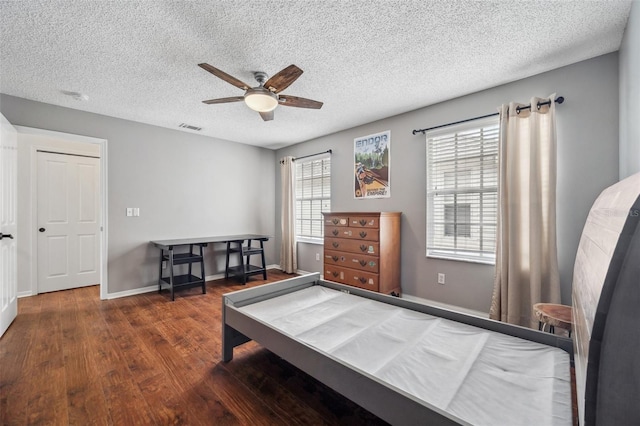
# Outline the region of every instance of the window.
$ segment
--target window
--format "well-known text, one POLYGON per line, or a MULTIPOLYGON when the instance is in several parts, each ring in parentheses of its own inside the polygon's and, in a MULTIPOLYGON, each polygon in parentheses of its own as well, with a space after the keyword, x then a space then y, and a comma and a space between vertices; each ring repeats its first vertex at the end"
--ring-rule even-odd
POLYGON ((496 231, 497 227, 498 146, 499 120, 497 116, 488 119, 478 120, 427 132, 427 256, 432 257, 495 264, 496 231))
POLYGON ((297 240, 311 242, 322 242, 324 232, 322 212, 331 212, 331 192, 330 184, 331 178, 331 157, 325 157, 307 161, 296 161, 296 234, 297 240))
POLYGON ((471 217, 471 204, 444 204, 444 221, 445 227, 444 232, 446 236, 466 237, 471 238, 471 233, 470 223, 471 217))

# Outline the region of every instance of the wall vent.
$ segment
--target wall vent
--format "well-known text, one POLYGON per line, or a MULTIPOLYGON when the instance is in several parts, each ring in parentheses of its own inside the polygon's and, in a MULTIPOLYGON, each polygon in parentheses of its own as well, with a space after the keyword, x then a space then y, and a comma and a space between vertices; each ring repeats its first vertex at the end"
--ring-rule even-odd
POLYGON ((196 131, 201 131, 202 129, 203 128, 191 125, 184 123, 182 123, 178 126, 181 128, 183 128, 196 131))

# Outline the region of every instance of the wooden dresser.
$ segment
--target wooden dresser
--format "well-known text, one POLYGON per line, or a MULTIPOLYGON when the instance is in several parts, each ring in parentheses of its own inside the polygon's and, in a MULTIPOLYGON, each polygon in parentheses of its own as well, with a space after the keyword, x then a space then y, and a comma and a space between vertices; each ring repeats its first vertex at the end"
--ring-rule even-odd
POLYGON ((332 212, 324 214, 324 279, 354 286, 381 293, 397 295, 401 295, 400 270, 400 244, 401 212, 332 212))

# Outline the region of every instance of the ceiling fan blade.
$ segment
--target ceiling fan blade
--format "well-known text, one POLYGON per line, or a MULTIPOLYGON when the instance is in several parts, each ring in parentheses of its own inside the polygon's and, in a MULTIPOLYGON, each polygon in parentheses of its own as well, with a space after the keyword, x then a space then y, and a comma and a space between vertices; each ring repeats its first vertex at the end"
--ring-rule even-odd
POLYGON ((197 65, 219 78, 243 90, 248 90, 251 86, 220 70, 206 63, 202 63, 197 65))
POLYGON ((208 104, 213 104, 228 103, 241 101, 245 100, 243 96, 237 96, 235 97, 231 97, 214 99, 202 101, 203 103, 208 104))
POLYGON ((266 112, 259 112, 260 115, 264 121, 270 121, 274 119, 274 110, 266 112))
POLYGON ((263 86, 268 89, 275 93, 279 93, 291 85, 304 71, 292 64, 284 69, 277 73, 268 80, 263 86))
POLYGON ((289 95, 279 95, 279 105, 286 106, 302 108, 319 109, 323 106, 323 103, 318 101, 289 95))

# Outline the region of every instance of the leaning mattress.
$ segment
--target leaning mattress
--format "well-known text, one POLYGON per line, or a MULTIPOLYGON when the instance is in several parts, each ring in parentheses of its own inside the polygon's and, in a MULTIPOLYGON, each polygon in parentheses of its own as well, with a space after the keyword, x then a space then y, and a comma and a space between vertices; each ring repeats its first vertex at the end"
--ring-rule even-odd
POLYGON ((338 360, 418 399, 427 402, 468 423, 480 425, 572 425, 570 355, 560 349, 372 300, 320 286, 311 287, 240 308, 242 312, 338 360))

